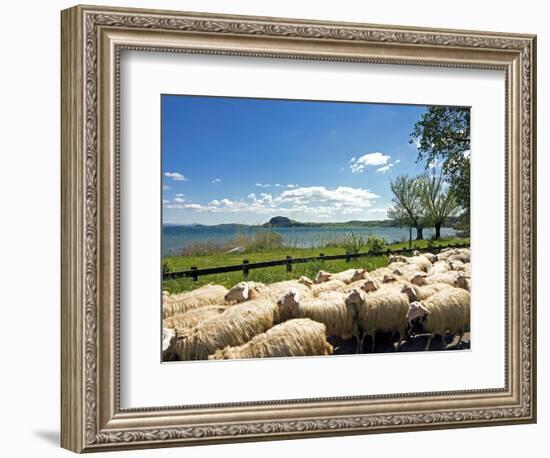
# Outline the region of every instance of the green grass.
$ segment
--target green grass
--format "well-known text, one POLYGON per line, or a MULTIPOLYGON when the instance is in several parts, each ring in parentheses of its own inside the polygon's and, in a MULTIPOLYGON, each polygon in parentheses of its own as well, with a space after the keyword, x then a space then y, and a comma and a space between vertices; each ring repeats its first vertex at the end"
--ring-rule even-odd
MULTIPOLYGON (((168 256, 163 259, 169 266, 171 271, 189 270, 192 266, 202 268, 241 264, 244 259, 248 259, 250 263, 283 259, 288 255, 294 258, 318 256, 321 252, 327 255, 334 255, 345 254, 345 247, 327 247, 325 248, 283 248, 243 254, 219 254, 204 256, 168 256)), ((267 283, 298 278, 303 275, 313 278, 320 269, 337 272, 350 268, 365 268, 371 270, 388 265, 387 256, 367 256, 352 261, 348 263, 344 260, 328 261, 319 261, 292 265, 292 272, 286 272, 286 266, 280 266, 258 269, 251 269, 247 280, 267 283)), ((172 279, 163 281, 163 289, 173 293, 191 290, 209 283, 221 284, 229 288, 240 281, 246 280, 241 272, 230 272, 230 273, 199 276, 198 281, 187 278, 172 279)), ((444 246, 468 242, 469 239, 450 238, 435 242, 435 245, 444 246)), ((408 241, 387 245, 391 251, 408 248, 408 241)), ((413 241, 413 248, 426 250, 428 246, 428 241, 413 241)))

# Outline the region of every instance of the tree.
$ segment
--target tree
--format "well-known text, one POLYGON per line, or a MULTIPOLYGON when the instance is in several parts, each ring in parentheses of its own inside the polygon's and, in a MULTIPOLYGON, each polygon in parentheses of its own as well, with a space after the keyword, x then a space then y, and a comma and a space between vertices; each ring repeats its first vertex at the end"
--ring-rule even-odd
POLYGON ((426 213, 426 219, 429 224, 434 226, 435 230, 435 239, 440 239, 441 235, 441 227, 449 216, 453 216, 457 211, 459 207, 458 202, 454 194, 448 190, 444 190, 444 183, 442 172, 435 173, 431 176, 426 174, 418 177, 418 188, 421 201, 426 213))
POLYGON ((393 204, 388 211, 388 216, 396 221, 403 226, 406 226, 410 228, 415 227, 417 236, 416 240, 423 240, 423 228, 425 224, 424 209, 420 198, 419 181, 414 177, 410 177, 407 175, 401 175, 391 182, 391 189, 394 195, 392 200, 393 204))
POLYGON ((410 136, 410 143, 416 143, 418 150, 417 161, 426 160, 426 169, 437 163, 441 163, 441 168, 444 178, 449 184, 449 190, 469 215, 470 207, 470 109, 465 107, 446 107, 430 106, 414 126, 410 136))

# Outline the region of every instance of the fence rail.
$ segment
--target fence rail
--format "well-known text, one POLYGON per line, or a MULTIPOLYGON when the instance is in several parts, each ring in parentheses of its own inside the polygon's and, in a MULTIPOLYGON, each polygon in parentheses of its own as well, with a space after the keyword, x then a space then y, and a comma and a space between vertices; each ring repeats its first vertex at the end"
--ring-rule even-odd
MULTIPOLYGON (((288 256, 284 259, 279 260, 250 263, 248 259, 244 259, 241 264, 199 269, 198 267, 192 266, 189 270, 163 273, 163 279, 191 278, 196 282, 199 276, 242 271, 244 276, 247 277, 250 270, 278 266, 286 266, 287 272, 292 272, 292 264, 297 264, 318 261, 345 260, 349 262, 354 259, 369 256, 400 255, 410 253, 417 250, 422 251, 415 248, 405 248, 398 250, 389 250, 376 252, 348 253, 340 255, 325 255, 321 253, 317 256, 311 257, 295 258, 288 256)), ((462 248, 469 247, 470 243, 460 243, 462 244, 445 245, 430 247, 430 251, 440 252, 443 248, 462 248)))

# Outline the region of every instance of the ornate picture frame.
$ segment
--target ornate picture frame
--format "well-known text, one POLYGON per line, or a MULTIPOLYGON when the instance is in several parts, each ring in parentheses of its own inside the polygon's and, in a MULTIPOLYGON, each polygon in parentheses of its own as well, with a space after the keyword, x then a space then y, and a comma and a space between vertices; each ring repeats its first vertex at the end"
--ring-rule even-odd
POLYGON ((405 27, 86 6, 76 6, 62 12, 62 186, 62 333, 61 337, 62 385, 61 445, 71 451, 82 452, 371 433, 526 423, 536 422, 536 37, 532 35, 405 27), (495 70, 504 70, 506 77, 506 237, 506 273, 505 388, 495 389, 277 401, 205 406, 128 409, 120 408, 119 323, 119 182, 119 58, 123 50, 205 54, 495 70))

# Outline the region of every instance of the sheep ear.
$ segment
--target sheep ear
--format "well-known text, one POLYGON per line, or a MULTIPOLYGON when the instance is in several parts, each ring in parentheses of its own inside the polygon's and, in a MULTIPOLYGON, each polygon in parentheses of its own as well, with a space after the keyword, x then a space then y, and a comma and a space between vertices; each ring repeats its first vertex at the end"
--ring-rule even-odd
POLYGON ((248 300, 249 298, 250 293, 248 284, 246 284, 245 283, 244 288, 242 293, 245 300, 248 300))

